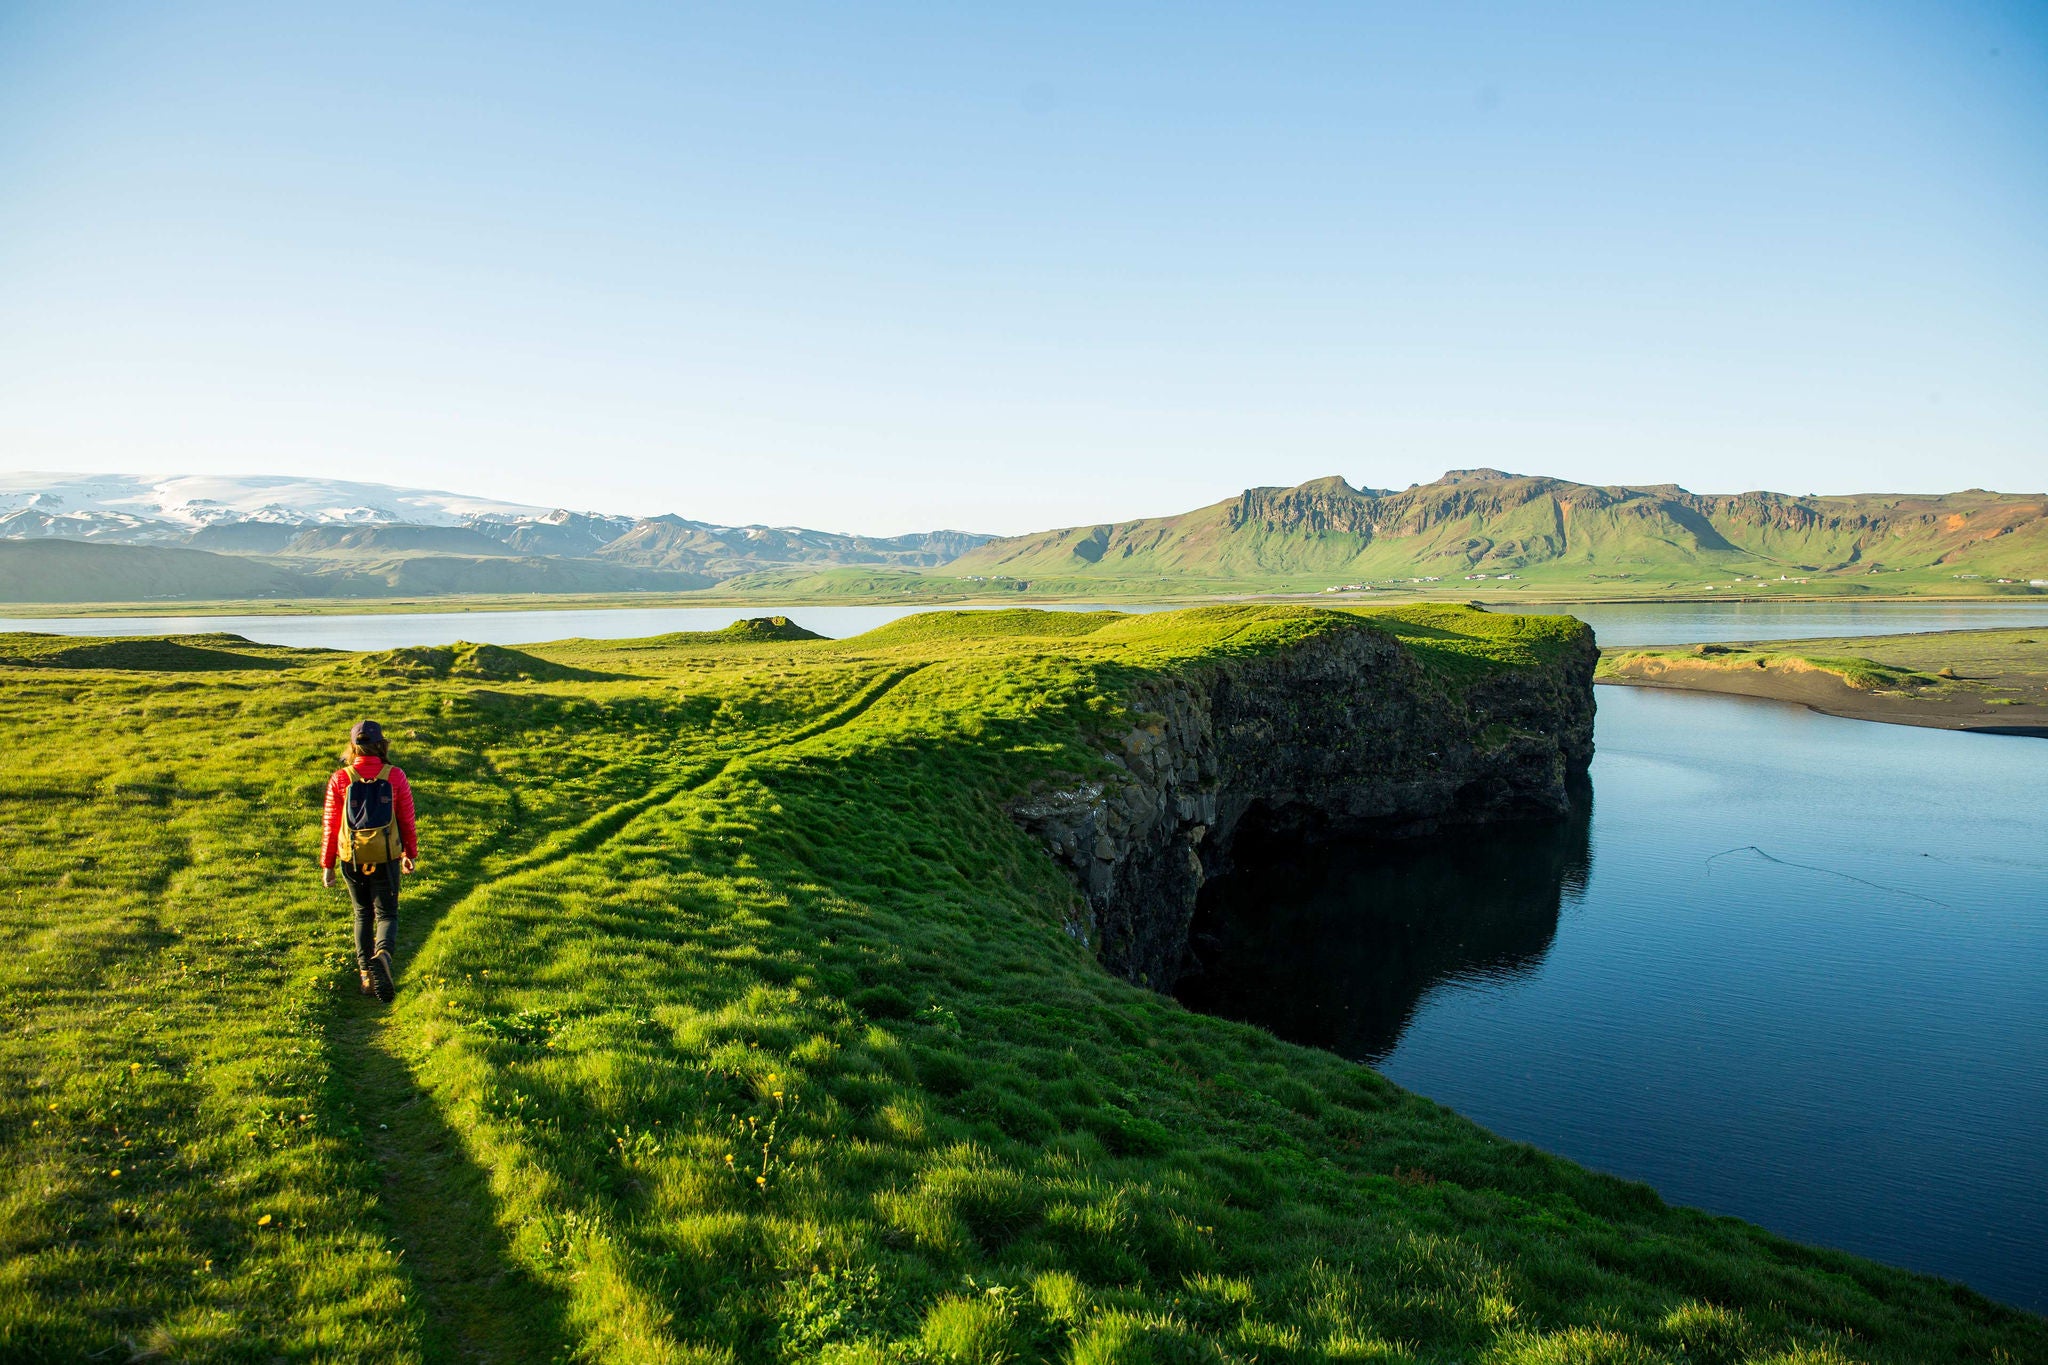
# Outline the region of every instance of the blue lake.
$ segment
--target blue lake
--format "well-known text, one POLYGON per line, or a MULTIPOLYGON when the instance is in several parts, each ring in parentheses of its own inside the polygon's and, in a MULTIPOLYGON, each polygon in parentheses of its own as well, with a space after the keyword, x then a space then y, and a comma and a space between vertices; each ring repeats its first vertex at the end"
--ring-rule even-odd
MULTIPOLYGON (((919 611, 957 608, 899 605, 748 605, 675 607, 352 614, 0 618, 0 629, 95 635, 169 634, 231 632, 262 643, 361 650, 450 643, 457 638, 507 646, 573 638, 636 638, 672 632, 719 629, 742 617, 782 615, 833 639, 857 634, 919 611)), ((1579 605, 1495 604, 1493 610, 1576 614, 1594 626, 1603 645, 1665 644, 2018 626, 2048 628, 2048 597, 2040 600, 1957 603, 1635 603, 1579 605)), ((1172 608, 1155 605, 1074 604, 1038 605, 1053 610, 1158 611, 1172 608)), ((1011 604, 978 604, 968 609, 993 609, 1011 604)), ((1384 605, 1400 604, 1389 594, 1384 605)))
POLYGON ((1566 824, 1460 831, 1406 843, 1276 854, 1277 861, 1216 882, 1196 945, 1207 970, 1180 987, 1188 1003, 1353 1056, 1500 1133, 1656 1187, 1668 1200, 1744 1217, 1792 1237, 1955 1278, 2005 1302, 2048 1311, 2048 742, 1839 720, 1780 703, 1602 687, 1589 809, 1566 824))
MULTIPOLYGON (((997 605, 951 608, 924 606, 718 606, 308 615, 248 615, 0 618, 0 630, 112 636, 229 632, 260 643, 353 650, 374 650, 449 643, 458 640, 512 646, 575 638, 632 639, 676 632, 719 630, 738 619, 780 615, 822 635, 837 639, 859 634, 920 611, 956 609, 989 610, 997 605)), ((1028 604, 1059 611, 1158 611, 1160 606, 1076 604, 1028 604)))

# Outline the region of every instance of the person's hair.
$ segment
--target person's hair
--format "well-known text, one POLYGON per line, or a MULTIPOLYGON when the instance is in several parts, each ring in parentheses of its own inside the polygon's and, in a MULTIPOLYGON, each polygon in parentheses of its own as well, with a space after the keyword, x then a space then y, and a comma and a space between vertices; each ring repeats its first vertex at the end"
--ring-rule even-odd
POLYGON ((359 744, 352 739, 345 743, 342 752, 342 760, 344 764, 353 764, 360 756, 371 755, 388 760, 389 738, 380 738, 371 742, 359 744))

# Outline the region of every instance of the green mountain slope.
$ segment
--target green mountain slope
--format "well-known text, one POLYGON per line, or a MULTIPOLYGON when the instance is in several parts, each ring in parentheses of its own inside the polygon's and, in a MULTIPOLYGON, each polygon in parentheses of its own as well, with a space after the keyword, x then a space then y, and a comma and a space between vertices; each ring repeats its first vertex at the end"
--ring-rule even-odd
POLYGON ((1971 491, 1953 494, 1798 497, 1766 492, 1700 496, 1674 486, 1596 487, 1550 478, 1470 469, 1400 492, 1356 489, 1335 476, 1288 488, 1254 488, 1232 499, 1177 516, 1073 528, 989 542, 946 566, 945 574, 1121 578, 1156 577, 1263 583, 1505 574, 1550 582, 1637 580, 1681 584, 1711 576, 1845 578, 1905 574, 1912 585, 2048 577, 2048 497, 1971 491))
POLYGON ((645 569, 584 559, 491 557, 486 558, 447 554, 418 554, 392 558, 349 561, 352 578, 375 580, 391 593, 405 595, 536 593, 607 593, 653 591, 678 592, 706 587, 716 581, 709 576, 679 571, 645 569))
POLYGON ((489 557, 448 553, 378 554, 373 546, 344 547, 327 556, 279 557, 48 539, 0 541, 0 603, 66 603, 414 596, 466 594, 591 594, 702 589, 716 581, 703 574, 642 568, 587 559, 520 557, 493 542, 489 557))
POLYGON ((520 552, 497 539, 470 528, 411 524, 378 524, 361 526, 329 525, 305 527, 278 553, 295 556, 352 555, 387 556, 405 554, 450 554, 474 557, 517 556, 520 552))
POLYGON ((157 598, 230 599, 327 596, 334 591, 335 583, 267 561, 190 549, 104 544, 52 539, 48 540, 0 540, 0 601, 55 603, 144 600, 157 598))
POLYGON ((757 525, 726 528, 670 515, 645 519, 592 553, 602 559, 650 568, 677 569, 726 577, 777 564, 928 566, 942 565, 988 537, 967 533, 944 531, 878 538, 757 525))

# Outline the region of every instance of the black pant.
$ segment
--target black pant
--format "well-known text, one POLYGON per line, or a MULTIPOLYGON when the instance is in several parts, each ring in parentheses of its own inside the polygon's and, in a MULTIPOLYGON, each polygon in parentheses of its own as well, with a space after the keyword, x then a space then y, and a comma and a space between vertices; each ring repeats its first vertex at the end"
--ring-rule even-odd
POLYGON ((366 875, 350 864, 342 864, 342 873, 353 905, 356 953, 359 969, 367 970, 371 957, 378 952, 390 953, 394 945, 397 916, 400 871, 396 863, 386 863, 366 875))

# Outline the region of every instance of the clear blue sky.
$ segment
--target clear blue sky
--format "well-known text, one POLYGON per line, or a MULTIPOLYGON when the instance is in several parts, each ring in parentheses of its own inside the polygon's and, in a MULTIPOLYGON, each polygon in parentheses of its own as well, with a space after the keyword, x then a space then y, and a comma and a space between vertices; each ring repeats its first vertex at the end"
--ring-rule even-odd
POLYGON ((591 508, 887 532, 947 525, 1006 532, 1189 508, 1242 488, 1333 474, 1396 487, 1480 463, 1583 480, 1806 492, 2048 486, 2048 3, 1762 4, 781 6, 0 4, 0 467, 143 472, 322 472, 591 508))

